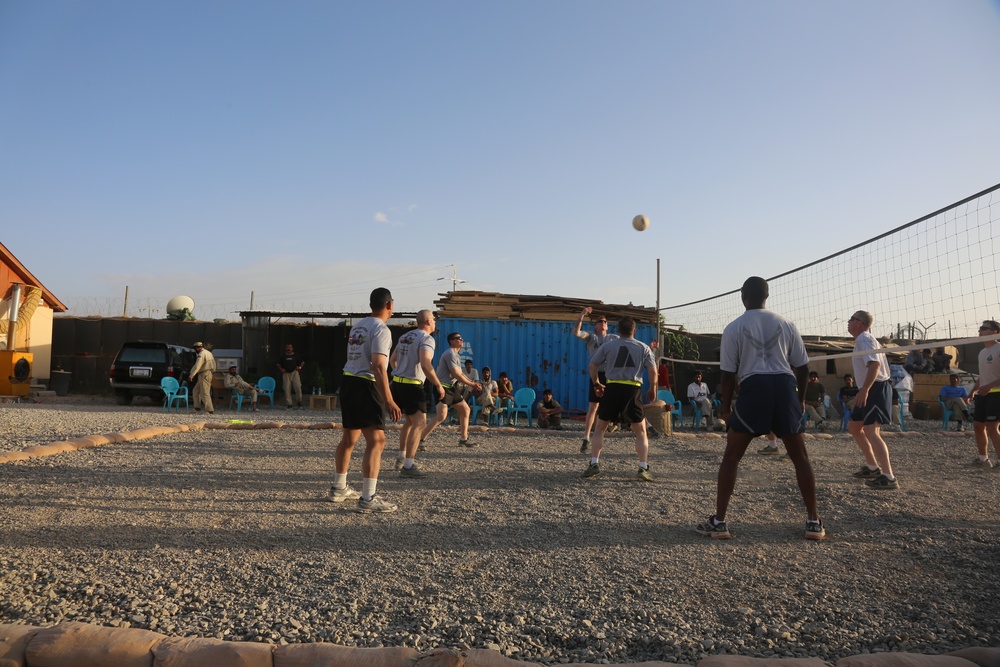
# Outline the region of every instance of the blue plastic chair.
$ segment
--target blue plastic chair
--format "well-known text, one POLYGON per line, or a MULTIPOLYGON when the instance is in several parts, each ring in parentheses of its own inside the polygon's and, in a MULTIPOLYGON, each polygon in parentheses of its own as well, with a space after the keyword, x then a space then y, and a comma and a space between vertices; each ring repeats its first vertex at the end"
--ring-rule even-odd
MULTIPOLYGON (((939 403, 942 407, 942 429, 947 431, 950 419, 954 416, 953 413, 954 411, 945 407, 944 401, 939 397, 939 403)), ((902 421, 902 415, 901 417, 901 423, 902 421)))
POLYGON ((172 377, 165 377, 161 379, 161 388, 164 392, 164 411, 170 412, 176 402, 179 413, 179 405, 182 400, 186 410, 189 410, 189 394, 187 385, 182 387, 176 379, 172 377))
POLYGON ((244 399, 250 400, 250 396, 246 396, 240 393, 236 388, 237 387, 232 387, 231 390, 229 409, 232 410, 233 408, 233 402, 235 401, 237 405, 235 410, 238 412, 242 411, 242 403, 244 399))
POLYGON ((518 413, 525 413, 528 428, 532 428, 532 408, 536 399, 536 394, 534 390, 529 388, 521 388, 514 392, 513 404, 509 409, 510 419, 515 427, 518 422, 518 413))
POLYGON ((689 402, 692 407, 693 411, 692 418, 693 416, 692 427, 694 430, 698 430, 701 426, 701 421, 703 414, 701 409, 697 402, 693 399, 689 398, 689 402))
POLYGON ((670 390, 664 389, 657 390, 657 399, 665 402, 667 406, 670 406, 670 411, 674 428, 683 424, 682 409, 682 405, 680 401, 676 399, 670 390))
POLYGON ((274 395, 276 387, 276 380, 269 376, 263 376, 258 381, 256 387, 257 388, 259 397, 266 397, 270 402, 270 407, 274 407, 274 395))

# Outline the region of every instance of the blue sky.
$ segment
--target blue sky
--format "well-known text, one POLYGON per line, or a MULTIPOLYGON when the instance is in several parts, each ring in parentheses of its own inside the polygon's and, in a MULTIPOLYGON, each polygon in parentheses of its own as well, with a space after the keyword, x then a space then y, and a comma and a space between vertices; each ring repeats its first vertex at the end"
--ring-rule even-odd
POLYGON ((247 308, 253 291, 257 308, 364 310, 372 287, 389 286, 401 311, 424 308, 451 286, 452 264, 465 289, 557 295, 653 306, 656 299, 656 258, 662 258, 662 306, 736 289, 748 275, 774 275, 868 238, 1000 181, 1000 1, 692 2, 489 1, 477 2, 144 2, 0 0, 0 227, 4 244, 76 314, 116 314, 127 285, 135 314, 161 315, 167 298, 188 293, 204 320, 247 308), (635 213, 648 214, 652 227, 640 234, 629 227, 635 213))

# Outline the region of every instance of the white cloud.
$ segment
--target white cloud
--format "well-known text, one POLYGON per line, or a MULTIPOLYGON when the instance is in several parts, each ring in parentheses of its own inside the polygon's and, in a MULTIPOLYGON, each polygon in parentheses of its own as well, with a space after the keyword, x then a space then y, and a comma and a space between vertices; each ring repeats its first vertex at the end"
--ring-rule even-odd
POLYGON ((373 218, 375 222, 383 224, 389 223, 388 217, 384 212, 379 211, 374 214, 373 218))

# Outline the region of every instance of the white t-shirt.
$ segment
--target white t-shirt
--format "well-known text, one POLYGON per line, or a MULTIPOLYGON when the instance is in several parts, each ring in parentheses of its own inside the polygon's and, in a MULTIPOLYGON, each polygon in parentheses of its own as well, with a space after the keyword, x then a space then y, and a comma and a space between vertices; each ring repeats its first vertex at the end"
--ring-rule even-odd
POLYGON ((358 322, 350 331, 348 343, 347 358, 343 371, 352 375, 364 377, 374 380, 371 358, 373 354, 380 354, 389 357, 392 341, 391 332, 384 322, 374 317, 366 317, 358 322))
POLYGON ((721 370, 736 373, 738 383, 751 375, 788 374, 794 376, 793 368, 807 365, 809 358, 797 328, 791 321, 766 309, 748 310, 724 328, 721 342, 720 361, 721 370))
MULTIPOLYGON (((979 375, 979 384, 980 386, 992 383, 1000 380, 1000 345, 995 345, 991 347, 985 347, 978 353, 979 375)), ((989 393, 996 392, 1000 392, 1000 387, 992 389, 989 393)))
MULTIPOLYGON (((858 386, 863 386, 867 373, 867 366, 872 361, 876 361, 880 364, 876 381, 887 381, 890 377, 889 365, 885 354, 880 352, 874 352, 861 356, 851 357, 856 382, 858 386)), ((881 345, 870 332, 864 331, 855 339, 854 352, 881 349, 881 345)))
POLYGON ((693 382, 688 385, 687 392, 688 398, 694 399, 709 398, 709 386, 704 382, 700 383, 693 382))
POLYGON ((401 336, 397 344, 396 353, 397 366, 393 369, 393 374, 398 377, 416 380, 424 383, 426 375, 420 364, 420 351, 428 350, 432 358, 436 347, 435 339, 422 329, 416 329, 401 336))

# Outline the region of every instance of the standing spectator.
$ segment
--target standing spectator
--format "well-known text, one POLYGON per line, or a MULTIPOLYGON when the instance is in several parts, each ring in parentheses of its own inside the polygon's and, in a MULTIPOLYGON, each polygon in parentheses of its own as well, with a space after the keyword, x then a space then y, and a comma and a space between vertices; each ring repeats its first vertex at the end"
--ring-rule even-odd
POLYGON ((560 403, 553 398, 553 393, 551 389, 546 388, 543 391, 541 400, 537 404, 537 412, 538 416, 537 420, 539 428, 551 428, 554 430, 562 430, 561 420, 561 416, 563 409, 560 403))
POLYGON ((758 436, 773 433, 782 440, 795 469, 797 482, 807 511, 805 538, 819 541, 825 537, 825 530, 818 514, 814 471, 809 460, 802 432, 801 420, 809 358, 799 332, 794 323, 764 308, 770 289, 764 278, 750 277, 742 285, 741 298, 746 311, 724 329, 721 344, 721 364, 723 390, 722 417, 728 425, 726 448, 718 474, 716 512, 694 530, 700 534, 719 539, 730 539, 725 517, 737 478, 738 466, 751 442, 758 436), (738 383, 739 397, 734 407, 732 398, 738 383))
POLYGON ((436 343, 431 335, 435 328, 435 319, 432 311, 424 309, 416 314, 416 329, 401 336, 389 360, 393 368, 391 391, 394 400, 399 406, 404 418, 404 424, 400 434, 399 455, 395 465, 402 476, 416 478, 427 475, 414 463, 429 406, 424 388, 425 382, 429 382, 434 388, 437 399, 443 400, 445 392, 434 370, 433 359, 436 343))
POLYGON ((216 362, 211 352, 204 348, 203 342, 195 342, 194 347, 197 356, 189 374, 193 387, 193 401, 195 411, 200 411, 203 406, 208 414, 214 414, 214 407, 211 394, 211 388, 216 366, 216 362))
POLYGON ((824 400, 826 396, 825 392, 825 388, 819 381, 819 373, 812 370, 809 374, 805 394, 805 411, 814 422, 818 429, 825 429, 826 410, 824 400))
MULTIPOLYGON (((618 335, 608 334, 608 322, 606 317, 600 315, 594 323, 594 332, 582 332, 583 319, 592 313, 592 308, 588 306, 582 309, 574 328, 573 335, 585 341, 588 360, 592 357, 603 344, 609 341, 618 339, 618 335)), ((590 438, 595 422, 601 397, 596 394, 594 382, 590 382, 588 397, 588 409, 585 420, 585 428, 583 440, 580 449, 580 453, 586 453, 591 445, 590 438)), ((602 385, 606 380, 605 369, 599 368, 597 377, 602 385)))
POLYGON ((856 386, 854 376, 850 374, 845 374, 843 378, 845 383, 838 393, 838 400, 845 408, 849 415, 854 406, 855 399, 860 389, 856 386))
POLYGON ((458 352, 464 344, 462 336, 457 331, 447 335, 448 347, 438 362, 436 373, 445 391, 444 397, 437 405, 437 411, 434 420, 425 426, 419 440, 423 442, 447 417, 449 407, 453 407, 459 419, 459 428, 460 434, 459 445, 471 448, 477 445, 469 440, 469 425, 471 409, 467 401, 470 391, 481 391, 482 385, 469 379, 462 370, 462 365, 458 352))
POLYGON ((848 331, 855 339, 854 352, 867 352, 867 354, 852 357, 855 377, 864 378, 856 396, 848 427, 866 461, 853 476, 864 479, 869 487, 883 490, 898 489, 899 485, 892 470, 888 447, 880 433, 881 424, 891 424, 891 386, 888 361, 884 353, 880 352, 881 346, 870 331, 874 316, 865 311, 857 311, 848 320, 848 331))
POLYGON ((348 340, 347 361, 344 367, 340 394, 343 420, 343 434, 335 453, 336 471, 335 480, 329 491, 330 500, 338 503, 358 498, 357 511, 387 513, 396 511, 398 506, 376 495, 381 456, 385 443, 384 416, 387 411, 390 421, 399 421, 402 412, 393 399, 389 384, 387 364, 392 341, 390 330, 385 324, 393 311, 393 301, 389 289, 380 287, 373 290, 370 296, 371 316, 363 318, 352 327, 348 340), (353 449, 363 434, 366 446, 362 462, 363 484, 361 494, 346 484, 353 449))
POLYGON ((281 373, 286 405, 286 409, 291 409, 293 402, 293 391, 298 408, 302 409, 302 389, 300 373, 304 366, 304 362, 294 351, 293 344, 286 344, 284 353, 276 365, 281 373))
MULTIPOLYGON (((687 397, 698 405, 703 415, 706 419, 707 428, 711 429, 714 425, 713 410, 713 405, 709 386, 702 381, 702 372, 696 372, 694 376, 693 382, 688 385, 687 392, 687 397)), ((700 424, 695 424, 695 429, 700 428, 700 424)))
POLYGON ((240 395, 250 397, 251 401, 251 412, 257 412, 258 391, 257 388, 247 382, 238 374, 236 366, 230 366, 227 373, 224 377, 224 386, 229 389, 235 389, 240 395))
POLYGON ((663 389, 670 390, 669 365, 668 361, 666 357, 661 357, 660 360, 657 373, 658 389, 663 389))
POLYGON ((990 336, 990 339, 984 341, 984 349, 978 354, 979 377, 971 393, 972 397, 976 397, 973 418, 975 438, 979 457, 973 460, 974 465, 986 468, 994 468, 989 458, 989 445, 992 441, 994 452, 1000 457, 1000 351, 992 349, 997 346, 997 339, 1000 335, 1000 323, 993 320, 986 320, 979 329, 979 335, 983 337, 990 336))
POLYGON ((657 366, 651 350, 646 344, 634 339, 635 323, 633 318, 626 316, 619 321, 620 338, 608 341, 595 352, 588 367, 592 383, 599 398, 603 396, 599 406, 593 440, 590 464, 582 476, 588 478, 600 475, 599 458, 602 451, 605 432, 612 421, 623 419, 629 423, 635 438, 635 449, 639 462, 637 477, 640 481, 650 482, 655 481, 648 467, 648 443, 641 391, 643 367, 646 369, 649 382, 647 398, 649 403, 655 399, 657 366), (599 372, 603 368, 607 375, 606 384, 600 380, 599 372))
POLYGON ((963 421, 969 419, 968 407, 968 403, 970 399, 968 392, 964 387, 959 385, 960 377, 956 374, 951 374, 949 378, 949 385, 943 386, 939 393, 939 398, 943 403, 945 409, 952 410, 957 422, 956 431, 964 431, 964 425, 963 421))

